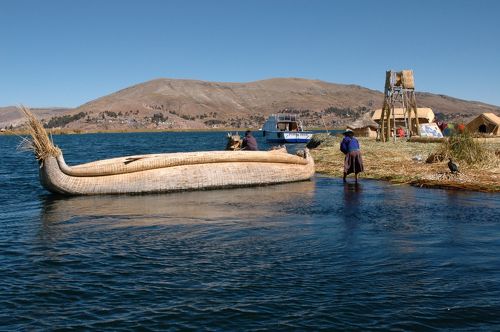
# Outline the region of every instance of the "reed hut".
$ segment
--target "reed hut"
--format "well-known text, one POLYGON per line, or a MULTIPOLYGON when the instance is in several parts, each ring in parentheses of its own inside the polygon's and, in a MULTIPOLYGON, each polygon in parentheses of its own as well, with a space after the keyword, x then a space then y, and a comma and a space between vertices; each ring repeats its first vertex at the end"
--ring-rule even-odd
POLYGON ((494 136, 500 136, 500 117, 492 113, 482 113, 468 123, 466 124, 466 128, 469 132, 482 134, 494 136))
POLYGON ((355 136, 362 137, 371 137, 376 138, 377 136, 377 131, 379 127, 379 125, 369 117, 365 117, 357 120, 347 125, 347 128, 352 130, 353 131, 355 136))
MULTIPOLYGON (((435 117, 434 113, 431 108, 417 108, 417 116, 420 124, 427 123, 431 123, 434 121, 435 117)), ((394 115, 396 127, 406 127, 405 116, 403 108, 394 108, 394 115)), ((380 125, 381 123, 382 109, 376 109, 371 117, 373 121, 380 125)), ((390 125, 392 129, 393 123, 392 114, 391 113, 391 118, 390 125)))

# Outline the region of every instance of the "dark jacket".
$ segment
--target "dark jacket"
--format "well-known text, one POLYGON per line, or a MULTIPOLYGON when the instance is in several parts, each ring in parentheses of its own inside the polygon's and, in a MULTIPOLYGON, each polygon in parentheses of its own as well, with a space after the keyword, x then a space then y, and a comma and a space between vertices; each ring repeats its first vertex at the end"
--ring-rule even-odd
POLYGON ((258 151, 258 147, 256 139, 251 135, 253 134, 247 134, 244 138, 242 144, 242 150, 258 151))

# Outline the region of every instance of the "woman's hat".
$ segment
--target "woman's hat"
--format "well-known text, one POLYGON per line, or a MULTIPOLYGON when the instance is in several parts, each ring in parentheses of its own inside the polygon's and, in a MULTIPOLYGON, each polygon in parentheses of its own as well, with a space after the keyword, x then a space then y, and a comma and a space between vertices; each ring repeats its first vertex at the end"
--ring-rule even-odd
POLYGON ((353 134, 353 131, 349 129, 346 129, 343 133, 343 135, 352 134, 353 134))

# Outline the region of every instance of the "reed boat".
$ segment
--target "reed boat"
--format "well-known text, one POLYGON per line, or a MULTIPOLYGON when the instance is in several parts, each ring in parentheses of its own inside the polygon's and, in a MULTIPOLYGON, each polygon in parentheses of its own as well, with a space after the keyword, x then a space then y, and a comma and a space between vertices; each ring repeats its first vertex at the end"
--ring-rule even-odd
POLYGON ((27 108, 21 108, 27 118, 28 129, 31 135, 29 144, 40 164, 39 175, 41 184, 50 192, 67 195, 119 194, 165 192, 265 185, 308 180, 314 175, 314 162, 308 150, 304 150, 301 156, 288 154, 285 149, 266 151, 218 151, 169 153, 128 156, 103 160, 72 166, 67 165, 61 149, 55 146, 40 122, 27 108))

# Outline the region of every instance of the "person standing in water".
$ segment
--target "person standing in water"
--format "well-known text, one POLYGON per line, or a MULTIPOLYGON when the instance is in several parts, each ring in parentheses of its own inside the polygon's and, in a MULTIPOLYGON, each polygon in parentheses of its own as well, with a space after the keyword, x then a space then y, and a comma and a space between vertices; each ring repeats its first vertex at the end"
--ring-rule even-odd
POLYGON ((360 146, 358 140, 354 136, 353 130, 348 129, 343 133, 344 137, 340 145, 340 150, 345 154, 344 167, 343 177, 343 181, 346 182, 346 176, 354 172, 355 176, 355 182, 358 183, 358 173, 363 172, 364 168, 363 162, 360 150, 360 146))

